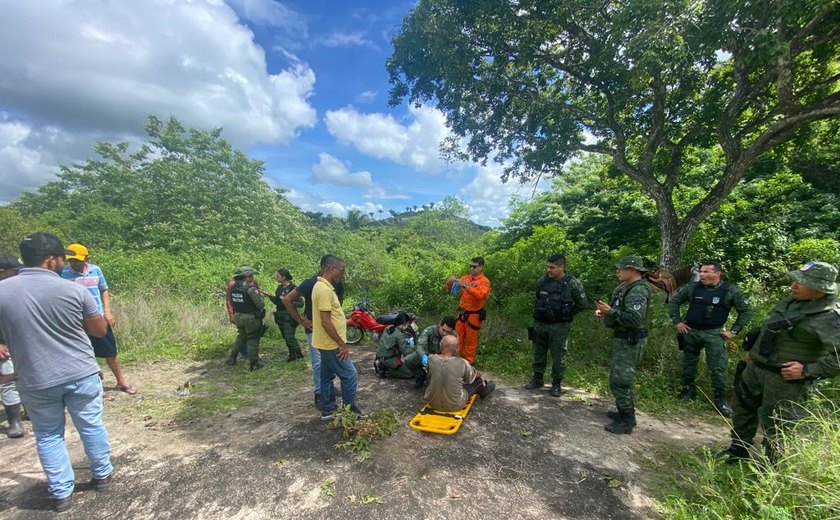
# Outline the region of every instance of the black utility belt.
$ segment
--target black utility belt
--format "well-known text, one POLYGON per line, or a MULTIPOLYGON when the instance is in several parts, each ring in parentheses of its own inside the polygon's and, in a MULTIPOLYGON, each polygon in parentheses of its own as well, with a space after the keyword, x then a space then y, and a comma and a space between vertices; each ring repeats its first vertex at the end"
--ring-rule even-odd
POLYGON ((635 338, 636 340, 645 338, 649 335, 647 330, 638 329, 640 330, 620 331, 614 331, 614 338, 622 339, 626 340, 635 338))
POLYGON ((564 323, 572 323, 572 320, 563 320, 551 321, 535 320, 536 322, 547 325, 561 324, 564 323))
POLYGON ((689 322, 686 322, 686 325, 692 329, 699 330, 705 330, 720 329, 726 324, 714 325, 697 324, 689 322))
POLYGON ((262 317, 264 312, 265 311, 238 311, 234 310, 234 314, 241 314, 252 315, 258 318, 262 317))

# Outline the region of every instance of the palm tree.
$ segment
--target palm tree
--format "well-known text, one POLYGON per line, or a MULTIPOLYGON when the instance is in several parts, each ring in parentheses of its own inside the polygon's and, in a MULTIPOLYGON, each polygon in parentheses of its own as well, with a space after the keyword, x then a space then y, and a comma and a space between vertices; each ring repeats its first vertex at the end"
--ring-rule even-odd
POLYGON ((359 209, 355 208, 351 208, 347 213, 346 222, 349 229, 353 230, 358 229, 362 227, 368 223, 368 216, 359 209))

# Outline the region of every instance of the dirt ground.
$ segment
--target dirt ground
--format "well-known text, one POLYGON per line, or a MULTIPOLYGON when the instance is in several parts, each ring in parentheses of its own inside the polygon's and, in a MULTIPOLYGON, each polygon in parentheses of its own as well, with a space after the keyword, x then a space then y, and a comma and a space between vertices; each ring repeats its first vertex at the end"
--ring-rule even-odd
MULTIPOLYGON (((667 449, 717 445, 726 437, 726 427, 697 421, 667 422, 641 414, 634 434, 617 436, 603 430, 610 400, 569 390, 559 399, 549 397, 548 386, 539 394, 522 389, 522 381, 501 381, 491 398, 477 401, 460 431, 454 437, 422 433, 407 428, 408 419, 421 408, 422 391, 411 389, 412 382, 374 377, 371 347, 353 349, 359 372, 359 405, 366 411, 385 407, 401 412, 405 426, 389 438, 376 442, 371 459, 358 463, 354 455, 333 446, 341 440, 341 431, 327 428, 314 407, 309 377, 280 376, 269 394, 255 405, 194 420, 157 420, 142 412, 143 399, 162 402, 192 399, 175 395, 177 381, 215 382, 225 370, 243 370, 224 366, 221 360, 202 363, 134 363, 125 367, 142 390, 134 397, 109 389, 105 420, 111 439, 116 476, 110 493, 95 493, 87 483, 90 477, 77 433, 70 425, 66 436, 76 471, 75 507, 61 518, 176 519, 351 518, 355 519, 460 518, 644 519, 657 516, 650 490, 650 476, 663 467, 658 455, 667 449)), ((26 520, 53 517, 29 422, 25 439, 6 439, 4 421, 0 430, 3 464, 0 473, 0 518, 26 520)))

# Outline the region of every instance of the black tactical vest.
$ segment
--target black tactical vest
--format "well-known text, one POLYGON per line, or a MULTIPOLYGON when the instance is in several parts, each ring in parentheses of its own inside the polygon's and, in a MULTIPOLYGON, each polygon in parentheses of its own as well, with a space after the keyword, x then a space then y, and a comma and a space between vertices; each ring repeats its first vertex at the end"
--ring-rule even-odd
POLYGON ((551 324, 564 322, 567 323, 573 321, 573 302, 568 300, 566 296, 568 285, 568 275, 561 281, 556 281, 546 276, 542 277, 539 282, 536 289, 536 300, 533 311, 533 318, 537 321, 544 323, 551 324))
POLYGON ((717 288, 710 290, 699 283, 694 287, 685 320, 686 324, 690 327, 702 329, 707 329, 724 326, 729 316, 730 307, 726 302, 726 295, 730 286, 727 282, 720 284, 717 288))
POLYGON ((249 292, 250 286, 244 282, 239 282, 230 289, 230 300, 235 313, 248 313, 258 315, 262 311, 254 303, 249 292))

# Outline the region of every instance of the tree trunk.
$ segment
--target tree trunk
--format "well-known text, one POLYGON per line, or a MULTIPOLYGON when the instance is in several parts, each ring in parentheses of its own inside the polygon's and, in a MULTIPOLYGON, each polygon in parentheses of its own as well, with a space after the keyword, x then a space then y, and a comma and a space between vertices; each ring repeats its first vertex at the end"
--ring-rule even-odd
POLYGON ((682 267, 681 262, 686 250, 687 242, 692 231, 689 231, 685 221, 679 221, 668 219, 661 219, 660 224, 660 267, 673 271, 682 267))

